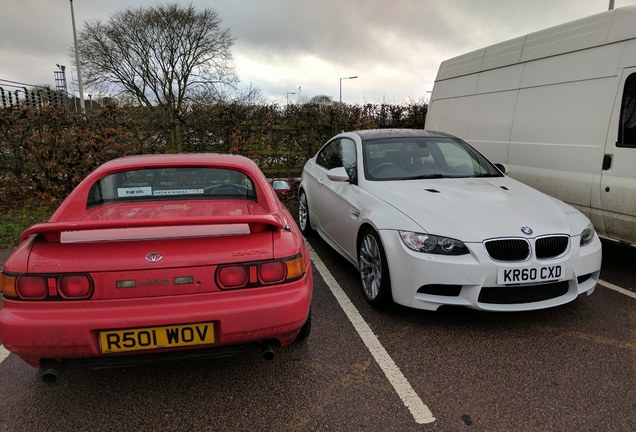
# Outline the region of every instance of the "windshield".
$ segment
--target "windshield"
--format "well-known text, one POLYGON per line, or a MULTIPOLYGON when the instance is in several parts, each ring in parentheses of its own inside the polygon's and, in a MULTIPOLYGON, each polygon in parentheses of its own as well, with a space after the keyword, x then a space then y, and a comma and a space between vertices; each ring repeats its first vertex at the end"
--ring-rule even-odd
POLYGON ((127 171, 109 175, 96 182, 91 188, 88 199, 87 208, 109 202, 125 202, 151 200, 164 200, 225 198, 257 200, 253 182, 247 175, 239 171, 227 169, 200 167, 180 167, 178 168, 158 168, 127 171))
POLYGON ((502 176, 501 172, 484 157, 466 143, 457 139, 442 137, 406 137, 388 139, 370 140, 363 142, 364 165, 365 177, 369 180, 382 181, 436 178, 484 177, 497 177, 502 176))

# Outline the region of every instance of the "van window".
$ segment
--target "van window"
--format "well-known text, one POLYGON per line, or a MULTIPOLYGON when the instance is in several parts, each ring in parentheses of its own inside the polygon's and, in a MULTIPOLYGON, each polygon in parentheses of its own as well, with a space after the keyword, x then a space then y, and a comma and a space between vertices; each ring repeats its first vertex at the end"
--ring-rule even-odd
POLYGON ((627 77, 625 82, 621 110, 621 119, 617 146, 622 147, 636 147, 636 72, 627 77))

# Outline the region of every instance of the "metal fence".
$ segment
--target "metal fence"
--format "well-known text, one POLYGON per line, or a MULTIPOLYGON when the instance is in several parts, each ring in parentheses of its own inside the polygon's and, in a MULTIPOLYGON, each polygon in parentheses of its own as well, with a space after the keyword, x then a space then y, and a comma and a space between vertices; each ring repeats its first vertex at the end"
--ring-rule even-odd
POLYGON ((35 86, 18 82, 0 79, 0 108, 8 109, 12 108, 33 109, 47 106, 68 107, 72 101, 72 96, 62 91, 50 89, 49 87, 35 86))
POLYGON ((19 87, 19 88, 0 86, 0 104, 3 109, 14 108, 40 108, 46 106, 56 106, 63 107, 67 106, 69 102, 69 97, 54 90, 46 89, 29 89, 26 87, 19 87))

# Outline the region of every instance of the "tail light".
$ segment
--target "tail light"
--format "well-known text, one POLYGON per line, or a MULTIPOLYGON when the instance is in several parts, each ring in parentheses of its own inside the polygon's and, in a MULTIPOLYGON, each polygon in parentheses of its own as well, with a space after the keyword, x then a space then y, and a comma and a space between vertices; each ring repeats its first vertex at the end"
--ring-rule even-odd
POLYGON ((261 282, 265 284, 270 284, 283 282, 285 280, 287 273, 287 269, 286 265, 282 262, 278 261, 269 262, 263 263, 258 266, 258 275, 261 282))
POLYGON ((0 273, 0 293, 2 293, 4 297, 11 298, 17 297, 15 280, 16 282, 16 277, 14 276, 3 273, 0 273))
POLYGON ((245 265, 234 265, 232 266, 228 266, 220 267, 217 273, 217 284, 221 287, 228 289, 241 288, 247 285, 248 281, 248 271, 245 265))
POLYGON ((60 276, 58 290, 61 296, 65 299, 86 299, 92 297, 92 285, 88 277, 84 275, 66 275, 61 277, 60 276))
POLYGON ((301 278, 305 273, 305 267, 302 255, 297 255, 286 259, 257 262, 226 265, 222 265, 217 268, 216 275, 216 282, 219 288, 224 290, 257 287, 290 282, 301 278))
POLYGON ((16 291, 18 296, 23 299, 34 300, 40 300, 46 298, 48 292, 46 279, 38 276, 19 276, 16 281, 16 291))
POLYGON ((84 274, 60 275, 15 275, 1 274, 1 288, 3 295, 7 298, 23 300, 76 300, 87 299, 91 297, 93 293, 93 283, 89 276, 84 274))

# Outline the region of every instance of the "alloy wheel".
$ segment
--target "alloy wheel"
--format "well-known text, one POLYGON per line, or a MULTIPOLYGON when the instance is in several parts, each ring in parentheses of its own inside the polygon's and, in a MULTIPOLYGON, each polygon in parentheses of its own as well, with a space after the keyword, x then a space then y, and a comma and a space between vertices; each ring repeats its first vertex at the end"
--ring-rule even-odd
POLYGON ((306 195, 302 190, 299 197, 299 208, 298 213, 299 221, 299 225, 302 231, 306 231, 308 222, 308 207, 306 195))
POLYGON ((380 292, 382 277, 382 258, 378 244, 374 236, 369 233, 364 236, 360 246, 359 257, 359 269, 361 280, 365 294, 370 300, 375 299, 380 292))

